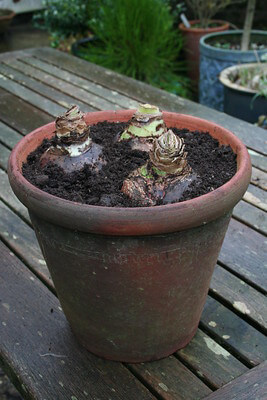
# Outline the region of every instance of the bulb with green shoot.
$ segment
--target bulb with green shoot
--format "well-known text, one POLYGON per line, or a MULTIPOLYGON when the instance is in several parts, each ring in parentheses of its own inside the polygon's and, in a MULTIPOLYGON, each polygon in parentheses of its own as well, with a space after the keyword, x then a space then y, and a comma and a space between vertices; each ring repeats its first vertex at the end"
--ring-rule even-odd
POLYGON ((133 149, 138 149, 144 151, 148 151, 152 148, 153 138, 158 137, 167 130, 162 114, 162 113, 157 106, 152 105, 148 104, 140 104, 138 108, 134 114, 128 126, 120 136, 120 141, 125 140, 129 140, 133 149))
POLYGON ((55 125, 56 127, 54 144, 49 147, 40 158, 40 164, 41 168, 45 168, 50 163, 56 164, 68 173, 82 169, 85 164, 88 164, 96 168, 100 168, 104 161, 101 158, 102 150, 100 146, 93 142, 90 137, 90 128, 86 123, 84 119, 84 113, 82 113, 77 105, 74 105, 62 115, 56 118, 55 125))
MULTIPOLYGON (((149 160, 146 164, 134 171, 123 183, 122 192, 129 197, 140 204, 145 206, 156 205, 159 201, 163 202, 166 195, 173 190, 177 191, 177 184, 184 187, 189 185, 189 177, 191 173, 191 169, 187 161, 187 153, 185 150, 184 140, 176 135, 172 130, 168 130, 162 118, 162 114, 157 107, 148 105, 142 105, 134 115, 133 119, 134 124, 129 126, 122 135, 128 140, 134 136, 142 139, 142 149, 149 152, 149 160), (145 118, 147 109, 149 117, 153 115, 151 119, 145 118), (145 130, 142 125, 145 120, 145 130), (142 112, 140 118, 140 110, 142 112), (156 116, 156 119, 152 118, 156 116)), ((139 144, 138 148, 141 149, 139 144)))

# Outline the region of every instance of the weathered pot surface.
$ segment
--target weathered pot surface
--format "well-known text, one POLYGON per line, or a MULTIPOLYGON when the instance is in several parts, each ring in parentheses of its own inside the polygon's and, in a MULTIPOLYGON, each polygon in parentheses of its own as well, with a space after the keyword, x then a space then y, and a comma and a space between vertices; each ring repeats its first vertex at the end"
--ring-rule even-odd
POLYGON ((215 27, 199 28, 192 26, 200 22, 200 20, 192 20, 188 22, 192 25, 188 28, 182 23, 179 24, 179 28, 184 36, 185 42, 185 48, 186 56, 188 64, 188 73, 190 78, 195 81, 198 81, 199 77, 199 42, 202 37, 207 34, 224 31, 229 29, 229 23, 225 21, 217 20, 211 20, 219 25, 215 27))
MULTIPOLYGON (((12 188, 21 201, 29 208, 31 219, 65 314, 76 336, 85 347, 94 353, 109 359, 131 362, 147 361, 164 357, 187 344, 195 333, 206 298, 212 274, 230 218, 233 207, 242 197, 250 181, 251 165, 246 148, 231 132, 213 123, 189 116, 167 112, 162 114, 168 127, 186 128, 193 130, 207 131, 222 144, 229 144, 237 155, 238 170, 234 177, 224 185, 210 193, 188 201, 168 205, 142 208, 115 208, 92 206, 63 200, 37 189, 22 176, 21 168, 27 157, 45 138, 53 136, 54 122, 36 130, 21 140, 12 151, 9 162, 9 177, 12 188)), ((128 121, 135 110, 87 113, 86 122, 90 125, 102 120, 115 121, 128 121)))

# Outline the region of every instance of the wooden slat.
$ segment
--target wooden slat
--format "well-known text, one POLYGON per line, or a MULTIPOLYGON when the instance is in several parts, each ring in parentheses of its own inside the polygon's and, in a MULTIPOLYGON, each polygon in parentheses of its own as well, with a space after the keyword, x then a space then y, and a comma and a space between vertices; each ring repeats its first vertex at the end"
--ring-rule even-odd
POLYGON ((264 172, 254 167, 252 167, 252 173, 251 182, 255 185, 265 190, 267 190, 267 174, 264 172))
POLYGON ((175 357, 171 356, 156 362, 133 364, 130 365, 130 370, 134 372, 137 377, 147 382, 160 397, 163 400, 198 400, 202 398, 212 391, 191 372, 180 362, 175 357))
MULTIPOLYGON (((208 296, 201 319, 201 327, 202 327, 225 347, 232 351, 247 363, 252 366, 259 364, 265 360, 267 356, 267 340, 265 336, 238 316, 217 301, 208 296)), ((245 304, 242 309, 246 312, 245 304)))
POLYGON ((10 256, 9 250, 0 243, 1 259, 0 277, 1 287, 1 322, 0 326, 1 360, 7 367, 22 395, 28 399, 49 399, 66 400, 87 399, 125 399, 134 400, 139 399, 149 400, 154 398, 148 390, 120 363, 105 361, 91 354, 82 348, 76 341, 62 312, 57 299, 42 283, 35 279, 31 272, 15 257, 10 256))
POLYGON ((265 362, 260 365, 254 368, 245 374, 226 385, 224 387, 205 398, 205 400, 262 400, 266 399, 267 387, 267 362, 265 362))
POLYGON ((51 281, 46 265, 42 255, 33 230, 26 224, 0 200, 0 237, 10 248, 16 254, 39 275, 41 279, 48 283, 51 281))
POLYGON ((191 342, 185 348, 178 351, 177 356, 191 368, 200 377, 210 384, 215 390, 224 385, 233 379, 239 376, 248 370, 248 368, 234 357, 226 350, 207 335, 199 329, 191 342))
POLYGON ((265 211, 267 211, 267 205, 266 192, 263 190, 262 189, 250 184, 247 191, 242 199, 249 203, 265 211))
POLYGON ((100 85, 90 81, 90 76, 87 76, 87 80, 78 76, 63 69, 31 57, 25 57, 18 60, 12 61, 11 66, 25 73, 26 74, 46 83, 53 87, 64 87, 64 86, 61 80, 68 82, 100 97, 104 98, 112 103, 118 104, 122 108, 136 108, 138 104, 136 101, 130 99, 126 96, 122 95, 116 91, 112 91, 100 85), (60 79, 56 78, 60 77, 60 79))
POLYGON ((6 172, 0 169, 0 199, 4 201, 10 207, 20 216, 26 221, 30 223, 28 212, 26 208, 17 198, 14 194, 10 186, 6 172))
POLYGON ((266 292, 266 279, 263 278, 266 276, 266 238, 261 234, 243 224, 238 221, 231 219, 219 256, 219 261, 225 265, 231 270, 237 274, 246 281, 258 287, 264 292, 266 292))
MULTIPOLYGON (((65 108, 69 108, 75 103, 85 112, 93 111, 94 109, 83 102, 81 102, 73 97, 65 93, 63 93, 34 79, 33 79, 11 67, 0 63, 0 73, 13 81, 18 83, 49 99, 65 108)), ((72 91, 66 93, 73 94, 72 91)))
POLYGON ((240 201, 235 207, 233 211, 233 215, 234 217, 255 229, 264 234, 267 234, 267 226, 266 213, 262 210, 251 205, 244 201, 240 201))
POLYGON ((30 104, 37 107, 42 110, 51 115, 55 117, 63 113, 67 108, 59 105, 27 88, 0 74, 0 87, 3 89, 24 100, 30 104))
POLYGON ((20 99, 12 94, 0 88, 0 120, 4 122, 7 125, 14 128, 20 133, 24 135, 41 126, 54 120, 55 119, 37 108, 20 99))
POLYGON ((12 149, 15 145, 22 137, 18 132, 13 129, 9 127, 5 124, 0 121, 0 141, 10 149, 12 149))
POLYGON ((245 314, 247 318, 261 326, 267 332, 267 297, 253 288, 246 283, 223 268, 217 265, 214 272, 210 286, 211 292, 241 314, 244 315, 244 311, 248 311, 245 314))
MULTIPOLYGON (((66 91, 76 98, 77 98, 88 104, 94 108, 100 110, 115 110, 121 108, 120 106, 113 102, 108 101, 103 97, 99 97, 95 95, 94 87, 90 90, 90 86, 89 82, 85 85, 86 89, 77 87, 72 84, 71 77, 69 80, 71 83, 62 80, 58 82, 60 90, 64 92, 66 91)), ((35 60, 28 57, 23 60, 31 65, 36 66, 39 68, 41 67, 43 71, 51 73, 52 65, 49 69, 45 67, 50 65, 37 60, 35 60)), ((57 77, 60 76, 61 78, 64 73, 65 72, 58 68, 57 67, 56 71, 52 71, 57 77)))
POLYGON ((143 83, 116 73, 96 65, 64 53, 48 48, 35 49, 28 49, 28 54, 32 54, 44 61, 65 69, 86 79, 89 75, 91 80, 113 90, 115 90, 141 102, 146 102, 157 105, 165 110, 190 114, 213 121, 232 131, 250 148, 263 154, 267 154, 267 146, 264 130, 248 123, 188 100, 184 99, 143 83))
POLYGON ((0 143, 0 166, 4 169, 6 170, 7 168, 8 160, 10 152, 9 149, 8 149, 0 143))
POLYGON ((250 149, 248 151, 250 155, 251 159, 252 165, 266 172, 267 172, 267 157, 262 155, 257 152, 254 151, 250 149))

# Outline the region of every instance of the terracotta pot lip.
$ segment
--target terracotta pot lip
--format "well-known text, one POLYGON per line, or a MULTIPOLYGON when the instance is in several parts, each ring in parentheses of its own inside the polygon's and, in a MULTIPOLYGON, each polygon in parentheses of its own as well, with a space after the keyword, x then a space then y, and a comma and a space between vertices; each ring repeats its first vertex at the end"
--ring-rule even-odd
POLYGON ((0 8, 1 9, 7 11, 9 11, 9 14, 0 16, 0 20, 4 20, 13 18, 16 14, 13 10, 4 8, 0 8))
POLYGON ((257 67, 261 68, 262 70, 266 70, 266 74, 267 72, 267 64, 259 63, 249 63, 247 64, 235 65, 228 67, 221 71, 219 78, 220 82, 225 86, 231 89, 250 94, 255 94, 258 92, 257 91, 237 84, 232 82, 229 78, 229 74, 232 72, 246 68, 251 69, 257 67))
MULTIPOLYGON (((217 27, 197 28, 192 27, 188 28, 182 23, 179 24, 179 29, 186 32, 201 33, 209 33, 221 31, 228 29, 230 25, 229 26, 229 22, 222 20, 209 20, 213 23, 216 23, 221 24, 217 27)), ((189 20, 190 24, 195 24, 200 22, 200 20, 189 20)))
MULTIPOLYGON (((200 47, 208 50, 212 50, 214 52, 218 54, 227 54, 227 53, 240 55, 239 54, 245 55, 243 54, 253 54, 256 52, 253 50, 244 51, 240 50, 226 49, 218 48, 208 43, 209 39, 215 38, 221 35, 222 35, 224 40, 225 38, 226 40, 227 36, 241 36, 243 32, 244 31, 239 29, 237 30, 226 30, 226 31, 210 33, 200 38, 200 47)), ((267 32, 266 31, 258 30, 252 30, 250 35, 258 35, 267 36, 267 32)), ((265 49, 255 51, 259 54, 266 51, 266 47, 265 49)))
MULTIPOLYGON (((188 115, 168 112, 163 113, 164 118, 180 118, 194 124, 195 128, 205 132, 205 128, 197 128, 198 124, 204 122, 208 124, 206 131, 208 131, 208 126, 218 130, 223 130, 230 140, 234 141, 235 146, 240 159, 239 167, 235 175, 226 183, 213 191, 198 197, 185 201, 172 204, 149 207, 137 207, 133 208, 125 207, 109 207, 84 204, 63 199, 45 192, 33 185, 22 175, 18 160, 18 156, 26 141, 28 141, 41 130, 50 130, 54 126, 54 122, 48 124, 35 130, 27 135, 16 145, 12 151, 9 159, 8 172, 11 185, 13 189, 23 203, 30 208, 32 199, 35 205, 43 205, 42 217, 52 219, 51 213, 55 206, 59 214, 63 212, 64 207, 71 217, 77 212, 81 220, 82 229, 86 230, 87 223, 83 221, 87 212, 88 217, 99 218, 107 224, 110 220, 116 225, 111 228, 110 234, 126 235, 133 234, 148 234, 175 231, 174 225, 181 225, 181 229, 185 229, 188 225, 187 221, 179 221, 188 215, 195 214, 189 224, 194 226, 198 226, 206 223, 230 211, 240 199, 240 192, 244 193, 248 185, 251 171, 250 158, 244 144, 231 132, 212 122, 188 115), (163 215, 168 215, 169 219, 174 215, 177 220, 172 222, 171 227, 168 226, 160 228, 153 219, 160 220, 162 225, 166 224, 163 215), (129 230, 125 222, 134 217, 138 218, 137 219, 134 233, 127 233, 129 230), (200 217, 196 211, 204 207, 208 215, 207 218, 200 217), (150 220, 149 228, 144 225, 144 218, 148 216, 150 220), (222 210, 218 208, 218 202, 222 199, 224 204, 222 210), (214 204, 215 209, 213 211, 209 210, 209 204, 214 204), (233 196, 228 196, 233 189, 237 193, 233 196), (181 213, 180 219, 177 215, 181 213), (123 226, 120 227, 121 222, 123 226)), ((129 119, 135 110, 123 110, 121 111, 103 111, 87 113, 86 118, 88 123, 89 117, 93 125, 98 120, 117 120, 124 117, 124 121, 129 119)), ((107 234, 108 228, 99 227, 96 233, 102 233, 107 234)), ((59 215, 57 216, 59 224, 62 222, 59 215)), ((62 223, 62 226, 71 225, 68 223, 62 223)), ((38 213, 39 210, 33 210, 38 213)))

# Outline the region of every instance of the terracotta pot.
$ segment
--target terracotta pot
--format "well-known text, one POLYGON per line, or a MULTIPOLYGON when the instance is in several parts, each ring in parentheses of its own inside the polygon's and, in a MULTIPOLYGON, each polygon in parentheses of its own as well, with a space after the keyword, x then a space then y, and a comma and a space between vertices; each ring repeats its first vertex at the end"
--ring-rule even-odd
MULTIPOLYGON (((93 353, 109 359, 130 362, 140 362, 162 358, 185 346, 195 334, 206 298, 212 274, 229 221, 232 209, 244 194, 250 180, 251 168, 249 156, 245 147, 231 132, 213 123, 186 115, 165 112, 163 116, 167 126, 208 131, 223 144, 229 144, 237 155, 238 171, 230 181, 212 192, 191 200, 175 204, 145 208, 112 208, 86 205, 61 199, 46 193, 33 186, 22 176, 21 168, 27 157, 44 139, 52 136, 55 128, 54 123, 46 125, 29 134, 16 145, 10 156, 8 173, 11 185, 18 198, 28 207, 34 228, 65 314, 78 340, 93 353)), ((128 121, 132 116, 134 110, 87 113, 86 118, 88 125, 100 121, 128 121)))
POLYGON ((6 31, 12 20, 15 16, 15 14, 12 10, 6 9, 1 9, 0 7, 0 34, 4 33, 6 31))
POLYGON ((261 115, 266 115, 267 111, 267 100, 266 96, 258 94, 257 90, 245 87, 232 81, 231 76, 236 75, 245 71, 254 71, 254 75, 261 73, 262 78, 267 76, 267 63, 249 63, 251 64, 234 65, 223 70, 220 74, 219 79, 224 88, 224 112, 227 114, 251 123, 256 123, 261 115))
MULTIPOLYGON (((197 83, 199 79, 199 42, 201 37, 207 34, 217 32, 224 31, 229 29, 229 23, 224 21, 218 20, 212 20, 211 23, 217 23, 218 25, 217 27, 209 28, 186 28, 183 23, 179 23, 179 28, 182 32, 184 39, 184 46, 188 68, 188 74, 191 79, 197 83)), ((191 26, 200 22, 200 20, 192 20, 190 22, 191 26)))

